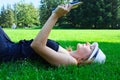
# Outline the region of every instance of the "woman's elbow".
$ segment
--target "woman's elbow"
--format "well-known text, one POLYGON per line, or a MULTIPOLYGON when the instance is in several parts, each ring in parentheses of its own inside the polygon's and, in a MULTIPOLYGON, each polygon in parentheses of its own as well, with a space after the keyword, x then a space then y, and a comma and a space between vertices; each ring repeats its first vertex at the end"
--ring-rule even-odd
POLYGON ((40 45, 38 46, 39 45, 35 42, 32 42, 30 45, 30 47, 34 50, 40 47, 40 45))
POLYGON ((33 48, 41 48, 47 46, 43 44, 43 42, 33 40, 33 41, 30 46, 33 48))

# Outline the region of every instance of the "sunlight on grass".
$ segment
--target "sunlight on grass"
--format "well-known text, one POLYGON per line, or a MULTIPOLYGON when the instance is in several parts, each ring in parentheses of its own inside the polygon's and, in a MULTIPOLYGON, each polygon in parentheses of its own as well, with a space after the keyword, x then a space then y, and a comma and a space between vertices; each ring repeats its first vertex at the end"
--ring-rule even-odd
MULTIPOLYGON (((118 30, 52 30, 52 31, 49 38, 55 40, 75 41, 85 42, 89 41, 87 42, 95 42, 93 41, 102 42, 120 42, 119 37, 120 39, 120 31, 118 30)), ((12 30, 8 29, 10 30, 5 30, 6 32, 10 37, 13 41, 19 41, 21 39, 32 39, 36 36, 39 31, 40 30, 22 30, 24 29, 20 30, 21 29, 17 30, 12 30)))

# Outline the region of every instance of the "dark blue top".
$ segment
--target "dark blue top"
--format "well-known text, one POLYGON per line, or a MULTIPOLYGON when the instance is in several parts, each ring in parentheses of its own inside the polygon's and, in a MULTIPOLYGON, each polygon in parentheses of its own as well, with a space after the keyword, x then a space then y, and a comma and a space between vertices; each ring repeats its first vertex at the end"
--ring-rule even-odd
MULTIPOLYGON (((21 40, 17 43, 12 42, 10 39, 2 29, 0 26, 0 63, 2 61, 6 62, 7 61, 12 61, 13 59, 13 61, 21 59, 29 58, 34 59, 39 57, 39 54, 38 56, 30 46, 31 42, 32 44, 33 39, 31 40, 21 40)), ((52 40, 48 40, 46 45, 56 51, 58 51, 59 45, 58 43, 52 40)))

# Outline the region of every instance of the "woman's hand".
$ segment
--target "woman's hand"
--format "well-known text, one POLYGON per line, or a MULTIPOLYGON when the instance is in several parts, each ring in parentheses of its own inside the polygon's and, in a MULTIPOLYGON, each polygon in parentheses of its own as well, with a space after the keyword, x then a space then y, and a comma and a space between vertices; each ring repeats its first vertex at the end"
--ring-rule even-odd
POLYGON ((59 5, 53 12, 54 15, 55 13, 58 18, 59 18, 64 15, 66 14, 71 10, 72 6, 71 4, 67 4, 63 5, 59 5))

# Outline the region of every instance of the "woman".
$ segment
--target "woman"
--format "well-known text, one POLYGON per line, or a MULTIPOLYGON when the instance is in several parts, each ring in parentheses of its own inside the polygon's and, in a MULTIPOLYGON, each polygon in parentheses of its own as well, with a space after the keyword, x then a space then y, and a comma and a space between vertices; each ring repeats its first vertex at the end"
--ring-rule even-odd
POLYGON ((27 40, 22 40, 18 43, 15 43, 10 40, 1 28, 0 29, 0 61, 7 61, 21 59, 27 58, 31 58, 38 55, 43 58, 48 62, 53 65, 59 66, 62 65, 75 65, 87 63, 91 63, 92 61, 103 62, 105 61, 105 56, 100 49, 99 49, 97 44, 95 44, 91 45, 90 43, 82 44, 78 43, 76 51, 72 51, 70 52, 65 49, 62 47, 56 42, 52 40, 49 40, 48 37, 50 33, 51 30, 57 21, 60 17, 66 14, 71 10, 72 6, 71 4, 63 5, 58 6, 55 10, 51 15, 43 27, 34 40, 26 41, 27 40), (102 60, 101 57, 101 53, 102 55, 102 60), (99 54, 100 56, 100 57, 98 56, 99 54))

